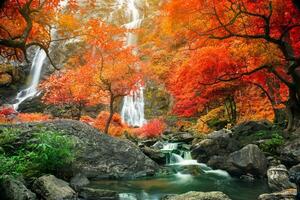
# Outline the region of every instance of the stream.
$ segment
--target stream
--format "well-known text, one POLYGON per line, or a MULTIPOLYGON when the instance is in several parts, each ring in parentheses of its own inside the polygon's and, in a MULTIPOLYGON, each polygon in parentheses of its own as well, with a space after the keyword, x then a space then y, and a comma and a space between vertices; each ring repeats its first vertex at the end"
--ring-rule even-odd
POLYGON ((168 194, 180 194, 192 191, 210 192, 211 191, 221 191, 228 195, 233 200, 251 200, 256 199, 260 194, 269 192, 266 182, 262 180, 257 180, 253 182, 249 182, 231 177, 226 171, 220 170, 213 170, 205 164, 199 163, 191 158, 190 151, 178 149, 178 144, 174 143, 166 143, 160 151, 166 154, 166 167, 170 168, 173 173, 168 175, 160 175, 153 177, 149 177, 130 180, 104 180, 92 182, 91 187, 96 188, 113 190, 119 192, 120 200, 158 200, 162 197, 168 194))

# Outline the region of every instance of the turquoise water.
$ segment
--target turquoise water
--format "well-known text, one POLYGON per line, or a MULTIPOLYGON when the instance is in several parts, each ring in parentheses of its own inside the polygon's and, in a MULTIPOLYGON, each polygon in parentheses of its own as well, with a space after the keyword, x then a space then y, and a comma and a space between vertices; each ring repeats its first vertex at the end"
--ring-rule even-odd
POLYGON ((122 194, 120 200, 159 200, 163 196, 167 194, 180 194, 192 191, 200 191, 204 192, 215 191, 222 191, 234 200, 255 200, 260 194, 269 192, 265 181, 246 182, 238 179, 232 178, 226 174, 226 172, 218 170, 196 176, 180 174, 181 173, 162 177, 157 177, 129 180, 106 180, 93 182, 91 187, 114 190, 122 194))

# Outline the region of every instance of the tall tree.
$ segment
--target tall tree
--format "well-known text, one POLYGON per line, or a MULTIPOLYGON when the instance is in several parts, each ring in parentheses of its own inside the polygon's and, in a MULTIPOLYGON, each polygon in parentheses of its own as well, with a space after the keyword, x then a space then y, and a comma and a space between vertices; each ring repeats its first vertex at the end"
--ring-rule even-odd
MULTIPOLYGON (((185 1, 183 0, 174 0, 166 3, 163 10, 164 12, 162 19, 163 24, 168 24, 169 36, 178 44, 189 48, 187 49, 194 52, 189 54, 189 63, 194 63, 205 49, 211 48, 220 54, 225 52, 228 55, 218 61, 217 65, 212 65, 208 62, 198 66, 207 70, 207 75, 210 80, 206 80, 202 85, 210 85, 250 79, 254 77, 259 81, 265 82, 269 76, 274 77, 281 82, 280 87, 275 87, 271 89, 278 95, 285 95, 282 89, 285 87, 289 89, 289 99, 286 105, 289 119, 288 130, 293 130, 300 120, 300 76, 299 72, 300 58, 300 53, 299 49, 300 41, 300 12, 295 6, 292 0, 286 1, 281 0, 261 1, 237 0, 238 1, 226 0, 219 1, 215 0, 210 1, 198 0, 185 1), (233 63, 222 67, 220 63, 227 63, 231 59, 233 63), (216 71, 214 75, 210 74, 210 70, 216 71)), ((197 76, 201 81, 202 77, 197 76)))

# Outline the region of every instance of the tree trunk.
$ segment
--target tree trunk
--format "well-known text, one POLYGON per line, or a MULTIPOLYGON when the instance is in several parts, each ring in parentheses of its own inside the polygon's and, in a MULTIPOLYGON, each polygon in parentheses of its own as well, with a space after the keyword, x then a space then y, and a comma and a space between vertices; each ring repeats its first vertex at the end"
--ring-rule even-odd
POLYGON ((111 95, 109 108, 110 112, 109 114, 109 118, 108 118, 106 123, 104 132, 105 132, 107 135, 109 130, 110 124, 111 123, 114 113, 114 100, 115 100, 113 96, 114 95, 111 95))
POLYGON ((297 99, 297 94, 294 90, 290 89, 289 99, 287 103, 286 108, 288 119, 288 125, 286 130, 289 132, 293 131, 297 128, 300 127, 300 105, 298 97, 297 99))

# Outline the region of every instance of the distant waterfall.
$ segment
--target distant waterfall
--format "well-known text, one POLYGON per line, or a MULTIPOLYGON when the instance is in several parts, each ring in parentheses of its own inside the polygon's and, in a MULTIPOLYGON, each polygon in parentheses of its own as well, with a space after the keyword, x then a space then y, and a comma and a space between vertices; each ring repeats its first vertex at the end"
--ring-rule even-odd
MULTIPOLYGON (((144 89, 140 83, 136 83, 139 89, 134 91, 130 91, 130 95, 124 97, 122 109, 121 114, 123 120, 128 124, 132 126, 142 126, 146 121, 144 115, 144 89)), ((125 8, 126 10, 126 16, 129 21, 130 22, 124 25, 127 29, 135 29, 140 27, 143 19, 142 18, 136 4, 139 0, 118 0, 117 3, 117 9, 125 8)), ((132 33, 128 33, 127 36, 127 46, 136 45, 137 43, 137 35, 132 33)), ((137 53, 136 51, 132 53, 137 53)))
POLYGON ((13 108, 16 110, 18 109, 19 105, 27 99, 35 96, 38 92, 38 85, 39 83, 42 70, 43 64, 46 58, 46 54, 43 49, 38 49, 36 52, 32 62, 31 67, 29 78, 29 83, 28 87, 20 91, 17 95, 15 101, 16 103, 13 104, 13 108))

